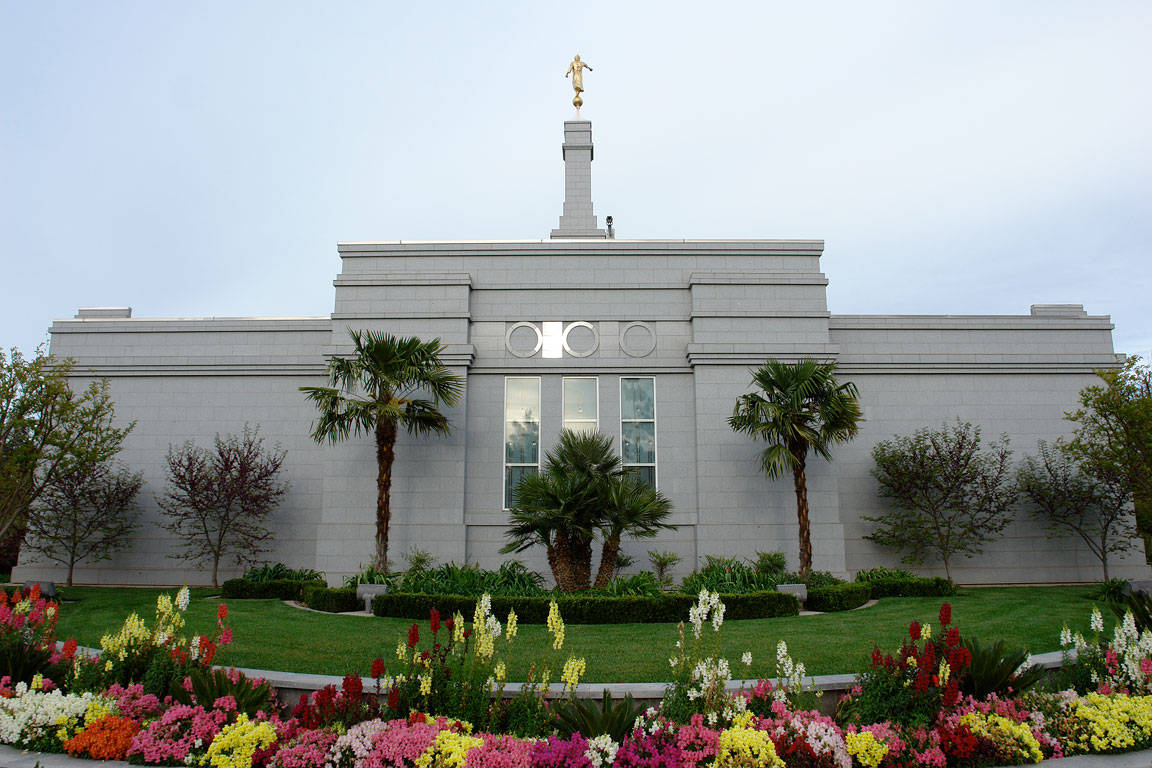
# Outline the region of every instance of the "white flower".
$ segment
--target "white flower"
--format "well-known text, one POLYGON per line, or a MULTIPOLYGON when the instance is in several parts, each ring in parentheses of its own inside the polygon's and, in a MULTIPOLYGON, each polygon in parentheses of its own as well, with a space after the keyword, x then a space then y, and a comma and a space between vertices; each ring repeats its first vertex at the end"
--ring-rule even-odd
POLYGON ((1068 627, 1064 626, 1060 635, 1060 643, 1062 647, 1065 647, 1071 645, 1073 641, 1071 632, 1068 627))
POLYGON ((750 667, 752 663, 752 656, 751 652, 747 651, 742 654, 742 661, 745 665, 750 667))
POLYGON ((1103 632, 1103 618, 1101 613, 1097 607, 1093 607, 1090 622, 1090 628, 1095 632, 1099 633, 1103 632))
POLYGON ((186 585, 178 591, 176 598, 176 607, 182 612, 187 610, 190 599, 190 591, 186 585))

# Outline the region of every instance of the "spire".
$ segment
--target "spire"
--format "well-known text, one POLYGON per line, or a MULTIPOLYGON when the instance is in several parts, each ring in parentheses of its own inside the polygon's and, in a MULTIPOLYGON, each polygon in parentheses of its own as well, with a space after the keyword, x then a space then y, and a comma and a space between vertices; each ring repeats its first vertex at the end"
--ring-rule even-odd
POLYGON ((573 120, 564 122, 564 140, 562 150, 565 166, 565 198, 558 228, 551 231, 551 238, 607 238, 607 231, 598 228, 591 196, 591 164, 593 157, 593 149, 590 120, 573 120))

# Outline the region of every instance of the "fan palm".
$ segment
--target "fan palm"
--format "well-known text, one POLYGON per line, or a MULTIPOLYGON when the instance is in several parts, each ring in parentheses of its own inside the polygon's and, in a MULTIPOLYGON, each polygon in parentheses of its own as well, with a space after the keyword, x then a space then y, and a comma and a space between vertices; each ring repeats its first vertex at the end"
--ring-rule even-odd
POLYGON ((661 522, 669 513, 671 504, 663 495, 626 471, 612 446, 612 439, 599 433, 581 433, 564 430, 556 446, 548 454, 541 474, 527 476, 517 485, 504 552, 521 552, 537 544, 544 545, 557 586, 564 591, 583 591, 591 587, 591 557, 594 538, 598 533, 603 537, 602 558, 595 585, 602 586, 614 571, 622 535, 652 536, 659 529, 672 527, 661 522))
POLYGON ((728 421, 732 429, 768 443, 762 454, 762 468, 770 479, 792 474, 797 504, 800 572, 805 578, 812 567, 812 555, 806 477, 806 461, 809 450, 825 459, 831 459, 830 446, 850 439, 857 434, 861 413, 857 399, 857 388, 850 382, 839 384, 834 376, 836 363, 802 359, 794 363, 770 360, 753 372, 753 383, 757 390, 740 396, 728 421))
POLYGON ((603 496, 602 519, 600 529, 603 538, 601 559, 594 587, 600 589, 608 584, 616 569, 622 535, 626 534, 636 538, 651 538, 661 530, 675 528, 663 522, 670 512, 671 503, 666 496, 642 479, 630 473, 625 474, 607 485, 603 496))
POLYGON ((399 337, 371 331, 348 330, 355 349, 351 357, 334 357, 329 364, 330 387, 300 387, 320 411, 311 435, 317 441, 339 442, 353 435, 374 435, 378 468, 377 477, 376 549, 374 567, 386 571, 390 518, 390 494, 396 439, 400 427, 415 435, 450 433, 450 421, 440 410, 441 404, 451 407, 458 402, 463 390, 463 378, 453 374, 439 359, 444 349, 438 338, 426 343, 415 337, 399 337))

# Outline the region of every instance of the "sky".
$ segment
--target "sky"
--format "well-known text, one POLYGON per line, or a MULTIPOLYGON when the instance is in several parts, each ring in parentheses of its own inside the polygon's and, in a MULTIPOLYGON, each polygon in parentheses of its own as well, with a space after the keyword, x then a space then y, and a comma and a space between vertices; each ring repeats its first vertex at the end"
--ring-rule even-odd
POLYGON ((1032 303, 1075 303, 1113 320, 1116 351, 1152 357, 1152 98, 1152 2, 1138 2, 551 3, 276 2, 0 2, 0 346, 30 350, 45 339, 53 318, 72 317, 80 306, 131 306, 135 317, 329 315, 341 241, 547 238, 563 202, 562 122, 574 114, 566 68, 576 52, 588 63, 582 116, 594 122, 593 196, 598 216, 612 214, 618 238, 823 238, 829 309, 836 314, 1027 314, 1032 303))

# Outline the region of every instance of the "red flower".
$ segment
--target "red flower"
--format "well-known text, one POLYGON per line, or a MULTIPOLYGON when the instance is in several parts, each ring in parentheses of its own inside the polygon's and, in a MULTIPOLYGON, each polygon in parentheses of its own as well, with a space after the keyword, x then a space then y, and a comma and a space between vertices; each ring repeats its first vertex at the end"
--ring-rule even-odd
POLYGON ((379 680, 386 672, 386 668, 384 660, 380 658, 373 659, 371 666, 371 670, 370 674, 372 678, 379 680))
POLYGON ((909 634, 913 642, 920 640, 921 635, 921 625, 916 621, 912 621, 909 626, 909 634))
POLYGON ((940 623, 944 626, 948 626, 951 622, 951 605, 948 603, 944 603, 940 609, 939 617, 940 623))
POLYGON ((423 651, 421 655, 421 659, 426 662, 430 657, 430 652, 428 651, 423 651))
POLYGON ((430 610, 430 627, 433 634, 437 634, 440 628, 441 620, 439 612, 435 607, 430 610))
POLYGON ((454 621, 453 617, 448 617, 445 621, 445 626, 448 631, 452 632, 454 628, 454 621))
POLYGON ((71 638, 63 644, 62 651, 65 657, 70 660, 73 658, 77 649, 77 641, 73 638, 71 638))
POLYGON ((950 648, 954 648, 958 646, 960 642, 958 627, 950 627, 946 634, 945 643, 950 648))
POLYGON ((927 691, 931 682, 929 673, 925 670, 921 669, 916 676, 915 687, 915 691, 922 693, 927 691))
POLYGON ((871 657, 871 662, 873 667, 877 667, 881 666, 884 662, 884 657, 882 653, 878 647, 874 647, 871 657))
POLYGON ((953 676, 948 682, 945 688, 943 699, 943 703, 945 707, 954 707, 957 703, 959 699, 959 689, 957 681, 953 676))
POLYGON ((348 694, 354 701, 358 700, 363 692, 363 680, 358 676, 349 674, 344 677, 342 685, 344 692, 348 694))
POLYGON ((394 684, 389 691, 388 700, 388 708, 396 710, 400 702, 399 688, 394 684))
POLYGON ((220 603, 218 607, 218 620, 222 621, 226 619, 228 614, 228 609, 226 603, 220 603))
POLYGON ((417 623, 413 623, 410 628, 408 634, 408 647, 413 648, 419 643, 419 631, 417 623))

